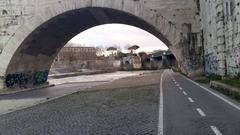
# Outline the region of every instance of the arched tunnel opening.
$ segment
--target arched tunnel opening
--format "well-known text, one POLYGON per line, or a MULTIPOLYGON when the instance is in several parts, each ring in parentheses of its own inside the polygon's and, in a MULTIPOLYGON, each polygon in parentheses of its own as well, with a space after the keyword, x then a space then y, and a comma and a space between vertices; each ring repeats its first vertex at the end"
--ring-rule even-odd
POLYGON ((150 33, 159 39, 163 42, 168 46, 171 46, 170 42, 156 28, 145 21, 135 16, 125 12, 113 9, 105 8, 81 8, 83 9, 74 10, 66 12, 55 17, 49 20, 34 30, 23 42, 17 50, 11 60, 6 71, 5 87, 9 88, 16 87, 30 87, 43 84, 47 82, 50 68, 60 50, 64 47, 68 41, 78 34, 84 31, 93 27, 98 26, 105 24, 124 24, 136 27, 146 31, 150 33))
POLYGON ((165 44, 157 38, 151 34, 139 28, 128 25, 118 24, 106 24, 91 28, 79 34, 69 41, 61 50, 58 54, 53 63, 49 72, 49 82, 52 84, 57 84, 67 82, 81 82, 86 79, 80 80, 78 76, 101 74, 105 75, 105 73, 125 74, 130 73, 134 71, 139 72, 150 71, 164 69, 168 69, 174 67, 178 67, 177 64, 176 58, 165 44), (68 78, 70 79, 61 79, 63 78, 68 78), (70 78, 74 77, 74 79, 70 78))

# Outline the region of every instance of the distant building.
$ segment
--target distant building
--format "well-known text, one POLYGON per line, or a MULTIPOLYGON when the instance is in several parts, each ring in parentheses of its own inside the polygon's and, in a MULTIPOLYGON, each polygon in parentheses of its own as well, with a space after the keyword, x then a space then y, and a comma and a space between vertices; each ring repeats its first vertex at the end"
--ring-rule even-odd
POLYGON ((122 64, 124 70, 137 70, 142 68, 142 66, 141 57, 136 55, 137 56, 133 55, 129 55, 131 56, 124 57, 122 58, 122 62, 123 66, 122 64))
POLYGON ((58 56, 57 56, 55 61, 67 61, 84 60, 95 60, 97 56, 96 55, 96 48, 92 47, 64 47, 58 54, 58 56))
POLYGON ((55 61, 53 63, 51 68, 50 73, 60 73, 77 72, 85 70, 83 69, 96 70, 104 70, 113 71, 117 70, 120 66, 120 61, 115 61, 107 59, 105 59, 105 57, 99 59, 99 57, 97 57, 97 49, 93 47, 64 47, 59 53, 56 57, 55 61))
POLYGON ((61 50, 56 57, 56 58, 52 65, 52 69, 50 70, 57 70, 61 69, 71 71, 77 71, 83 68, 88 68, 90 61, 94 61, 97 59, 96 52, 96 48, 92 47, 65 47, 61 49, 61 50))

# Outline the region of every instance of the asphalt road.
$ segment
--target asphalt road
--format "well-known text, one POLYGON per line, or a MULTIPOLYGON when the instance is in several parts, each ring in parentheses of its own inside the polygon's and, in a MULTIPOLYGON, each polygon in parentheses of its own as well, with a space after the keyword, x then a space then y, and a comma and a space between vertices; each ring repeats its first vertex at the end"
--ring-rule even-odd
POLYGON ((116 80, 111 83, 101 85, 90 89, 84 92, 80 92, 58 99, 29 108, 0 116, 0 135, 89 135, 240 135, 240 108, 236 105, 220 97, 212 92, 199 86, 180 75, 169 70, 165 70, 163 74, 162 71, 116 80))
POLYGON ((239 108, 235 108, 216 96, 202 88, 198 86, 182 76, 178 74, 174 73, 170 71, 166 71, 163 76, 163 105, 164 103, 163 112, 163 117, 164 115, 163 124, 164 134, 169 135, 231 135, 240 135, 240 112, 239 108))

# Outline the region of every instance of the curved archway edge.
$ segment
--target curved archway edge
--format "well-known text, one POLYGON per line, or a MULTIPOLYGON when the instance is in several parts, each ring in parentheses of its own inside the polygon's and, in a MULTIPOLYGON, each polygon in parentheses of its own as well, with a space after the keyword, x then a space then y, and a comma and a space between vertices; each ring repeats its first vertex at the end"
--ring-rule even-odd
POLYGON ((23 42, 22 42, 13 55, 6 69, 5 74, 5 81, 4 85, 7 87, 14 87, 16 86, 23 87, 27 85, 37 85, 45 83, 47 80, 48 73, 52 62, 57 54, 64 45, 72 38, 76 35, 88 29, 99 25, 115 23, 131 25, 145 30, 154 35, 168 45, 171 45, 170 41, 160 32, 153 26, 147 22, 132 14, 114 9, 108 8, 90 7, 74 10, 68 11, 54 17, 41 25, 28 35, 23 42))

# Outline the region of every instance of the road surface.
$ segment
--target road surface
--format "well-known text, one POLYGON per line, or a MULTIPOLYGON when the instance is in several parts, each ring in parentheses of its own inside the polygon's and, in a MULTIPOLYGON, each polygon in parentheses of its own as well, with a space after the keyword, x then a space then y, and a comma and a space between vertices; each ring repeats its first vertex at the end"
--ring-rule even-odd
POLYGON ((54 84, 57 86, 47 88, 30 91, 16 93, 2 96, 0 94, 0 115, 28 107, 56 98, 73 93, 79 91, 85 90, 94 86, 101 85, 99 84, 109 83, 115 80, 127 77, 133 76, 137 76, 145 73, 149 73, 152 71, 135 71, 131 72, 121 71, 117 71, 119 72, 90 75, 85 75, 55 79, 49 79, 50 84, 54 84))
POLYGON ((44 134, 53 135, 240 135, 240 110, 239 106, 212 92, 212 91, 199 86, 193 82, 182 76, 169 70, 163 71, 162 71, 124 78, 105 84, 100 85, 83 92, 78 92, 74 94, 29 108, 21 110, 0 116, 0 135, 40 135, 44 134))
POLYGON ((163 86, 163 117, 164 115, 163 124, 164 134, 169 135, 222 135, 240 135, 240 108, 234 107, 230 105, 226 102, 209 92, 202 88, 180 75, 172 72, 168 71, 164 73, 162 82, 163 86))

